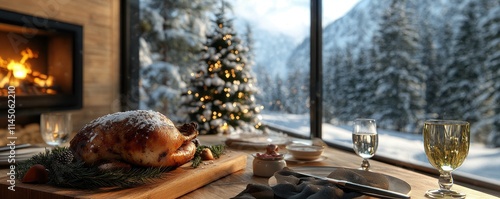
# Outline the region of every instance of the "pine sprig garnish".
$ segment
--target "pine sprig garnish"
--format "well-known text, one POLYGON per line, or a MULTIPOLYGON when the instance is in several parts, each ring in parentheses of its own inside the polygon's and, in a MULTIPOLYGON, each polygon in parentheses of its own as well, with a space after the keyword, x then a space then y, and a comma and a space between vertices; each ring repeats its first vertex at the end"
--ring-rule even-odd
POLYGON ((86 189, 92 189, 108 187, 124 188, 131 187, 151 182, 162 177, 162 173, 174 169, 173 167, 133 167, 129 169, 106 170, 104 171, 95 166, 87 166, 81 161, 73 160, 70 149, 66 147, 58 147, 51 150, 46 149, 45 153, 40 153, 36 155, 24 162, 16 164, 16 178, 21 179, 32 166, 36 164, 41 164, 48 170, 49 176, 48 184, 62 187, 86 189))
POLYGON ((199 166, 203 161, 201 155, 202 151, 206 148, 210 149, 214 158, 218 159, 225 151, 225 145, 224 145, 220 144, 222 145, 217 145, 209 146, 201 145, 197 147, 196 152, 192 160, 192 167, 195 168, 199 166))
POLYGON ((140 167, 136 167, 129 169, 102 171, 96 167, 85 167, 82 162, 78 163, 68 165, 72 168, 67 170, 64 166, 54 166, 55 169, 61 169, 60 175, 53 179, 54 184, 62 187, 79 188, 84 188, 91 189, 107 187, 116 187, 123 188, 132 187, 151 182, 155 179, 161 178, 163 172, 167 171, 170 169, 151 167, 144 168, 140 167), (75 170, 80 172, 74 172, 75 170))

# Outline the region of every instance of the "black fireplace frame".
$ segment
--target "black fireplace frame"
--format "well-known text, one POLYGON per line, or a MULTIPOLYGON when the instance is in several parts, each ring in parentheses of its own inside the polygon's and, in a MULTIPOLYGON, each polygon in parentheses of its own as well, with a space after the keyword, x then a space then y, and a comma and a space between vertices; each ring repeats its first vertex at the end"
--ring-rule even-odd
MULTIPOLYGON (((73 61, 72 94, 64 94, 37 96, 15 96, 15 116, 39 116, 39 113, 68 110, 77 110, 82 108, 83 104, 83 27, 79 25, 62 22, 53 20, 5 10, 0 10, 0 23, 10 24, 39 30, 63 32, 66 34, 71 34, 73 37, 73 47, 72 51, 73 61)), ((7 95, 0 97, 0 118, 6 117, 9 111, 7 95)), ((27 40, 31 39, 29 33, 19 34, 27 40)))

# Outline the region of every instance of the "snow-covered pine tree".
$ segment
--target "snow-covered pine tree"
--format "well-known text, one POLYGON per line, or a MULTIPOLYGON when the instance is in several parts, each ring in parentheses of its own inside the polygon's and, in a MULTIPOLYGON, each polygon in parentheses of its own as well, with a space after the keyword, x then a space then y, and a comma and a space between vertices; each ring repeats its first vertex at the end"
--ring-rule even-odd
POLYGON ((405 9, 405 1, 393 0, 389 9, 383 17, 378 38, 374 38, 378 49, 378 60, 383 66, 376 73, 376 82, 378 86, 374 96, 376 112, 374 117, 380 125, 380 127, 406 132, 416 132, 420 131, 417 127, 423 120, 425 108, 425 70, 424 66, 420 64, 416 58, 417 52, 419 48, 417 33, 410 22, 405 9))
MULTIPOLYGON (((437 51, 435 44, 433 40, 432 34, 434 34, 433 30, 428 28, 424 28, 419 32, 424 32, 420 34, 421 41, 420 39, 421 47, 417 55, 422 65, 430 70, 426 70, 426 81, 425 100, 428 104, 433 102, 437 98, 436 91, 439 87, 440 84, 439 73, 436 71, 440 71, 437 58, 438 58, 437 51)), ((427 113, 436 113, 435 107, 430 108, 430 105, 426 105, 425 108, 426 118, 432 117, 436 115, 427 113)), ((423 23, 422 27, 429 27, 424 22, 420 22, 423 23)))
POLYGON ((483 18, 479 22, 479 28, 482 32, 483 45, 482 48, 485 51, 481 54, 485 55, 485 68, 486 72, 482 73, 481 89, 481 94, 477 100, 482 103, 479 110, 482 120, 475 125, 474 129, 477 134, 488 136, 483 136, 484 142, 493 147, 500 147, 500 96, 498 93, 500 90, 500 14, 500 2, 496 1, 485 1, 484 3, 491 3, 486 6, 488 10, 483 18))
POLYGON ((478 13, 475 9, 479 9, 476 1, 470 1, 467 6, 469 8, 462 11, 463 17, 459 18, 457 22, 458 26, 453 38, 451 60, 445 65, 443 77, 440 77, 445 80, 438 93, 439 99, 439 105, 444 108, 441 118, 452 119, 460 118, 469 122, 474 123, 478 120, 477 109, 473 104, 477 95, 473 92, 478 88, 478 81, 481 74, 483 57, 479 52, 482 47, 479 36, 479 31, 477 27, 478 13))
POLYGON ((309 87, 309 69, 308 73, 304 73, 302 69, 294 67, 290 67, 288 72, 285 83, 289 90, 288 96, 282 99, 285 101, 285 109, 288 113, 297 114, 304 114, 308 112, 309 108, 307 91, 309 87))
POLYGON ((209 22, 208 13, 213 13, 214 5, 218 0, 141 0, 140 7, 140 28, 141 26, 140 50, 140 109, 150 109, 158 111, 169 116, 169 118, 175 121, 179 121, 184 119, 186 115, 178 115, 177 107, 179 107, 181 91, 186 88, 186 77, 188 77, 192 70, 191 66, 199 60, 193 52, 197 51, 202 45, 200 45, 205 38, 204 31, 206 22, 209 22))
POLYGON ((427 103, 426 110, 427 119, 434 119, 439 117, 446 111, 446 107, 441 107, 440 100, 439 91, 446 80, 443 78, 446 71, 446 65, 448 65, 452 56, 452 47, 453 29, 452 20, 441 22, 445 24, 436 29, 430 28, 430 26, 422 28, 423 29, 429 30, 422 34, 423 40, 430 40, 435 39, 435 45, 430 43, 430 41, 423 45, 421 55, 422 62, 427 63, 429 70, 427 71, 426 90, 426 99, 427 103), (433 52, 436 52, 434 61, 432 61, 434 58, 433 52), (429 60, 422 60, 427 59, 429 60))
POLYGON ((247 63, 247 59, 246 54, 248 50, 232 28, 232 21, 225 18, 224 6, 222 6, 220 12, 217 13, 214 22, 215 27, 212 32, 207 34, 207 40, 206 44, 202 50, 202 62, 201 69, 192 76, 190 84, 185 93, 183 106, 185 106, 191 121, 198 123, 200 134, 207 134, 245 133, 250 132, 259 133, 263 128, 260 122, 259 113, 263 107, 255 103, 254 94, 256 90, 254 86, 254 78, 251 73, 250 67, 247 63))
POLYGON ((205 36, 203 31, 206 27, 206 23, 209 22, 209 15, 215 11, 215 5, 218 0, 144 0, 141 4, 141 23, 142 37, 146 39, 151 46, 152 51, 158 53, 158 59, 169 63, 179 67, 181 74, 190 73, 190 68, 197 60, 197 56, 195 52, 200 48, 205 36))
MULTIPOLYGON (((287 69, 284 85, 288 90, 287 94, 282 100, 284 103, 286 112, 294 114, 302 114, 309 113, 310 77, 310 69, 309 71, 310 61, 308 57, 307 60, 303 60, 304 54, 309 54, 309 50, 305 51, 293 51, 286 63, 287 69)), ((309 43, 303 41, 297 48, 309 49, 309 43)))
POLYGON ((337 115, 337 108, 335 104, 337 102, 336 97, 342 95, 337 89, 337 85, 338 85, 336 77, 336 73, 341 64, 342 56, 340 53, 332 53, 330 54, 325 54, 325 56, 328 56, 326 63, 324 64, 323 73, 323 79, 325 80, 323 84, 323 104, 325 104, 328 106, 324 106, 322 111, 324 120, 329 122, 334 123, 337 115))
POLYGON ((245 33, 243 36, 243 41, 246 45, 248 49, 247 54, 246 52, 247 61, 247 65, 255 66, 255 51, 254 42, 255 44, 253 30, 250 24, 247 22, 245 25, 245 33))
POLYGON ((354 82, 353 70, 354 66, 354 62, 352 53, 348 46, 344 51, 339 53, 341 58, 339 65, 335 66, 334 76, 332 80, 328 80, 334 82, 335 86, 335 91, 330 95, 333 99, 334 114, 337 119, 341 121, 351 121, 353 118, 350 105, 355 99, 354 82))
POLYGON ((368 49, 362 50, 359 53, 358 57, 355 62, 354 67, 353 75, 352 76, 354 84, 353 89, 355 93, 352 95, 353 100, 349 104, 349 108, 352 116, 350 120, 351 122, 355 118, 371 117, 374 113, 370 107, 374 104, 373 102, 373 98, 376 88, 375 79, 369 74, 373 73, 373 68, 377 68, 377 62, 373 58, 375 53, 373 47, 368 47, 368 49))
POLYGON ((268 80, 269 84, 261 84, 264 85, 271 85, 270 102, 272 102, 271 106, 269 107, 269 111, 281 112, 285 112, 287 104, 285 98, 289 95, 289 91, 284 81, 280 75, 281 74, 275 74, 274 79, 270 81, 269 82, 268 80))
MULTIPOLYGON (((259 86, 257 87, 260 89, 258 93, 256 93, 256 102, 263 105, 265 110, 268 112, 285 112, 285 104, 284 99, 287 94, 287 90, 283 80, 280 74, 273 74, 265 72, 258 75, 257 77, 259 86)), ((261 65, 255 65, 255 71, 267 71, 266 67, 261 65)))

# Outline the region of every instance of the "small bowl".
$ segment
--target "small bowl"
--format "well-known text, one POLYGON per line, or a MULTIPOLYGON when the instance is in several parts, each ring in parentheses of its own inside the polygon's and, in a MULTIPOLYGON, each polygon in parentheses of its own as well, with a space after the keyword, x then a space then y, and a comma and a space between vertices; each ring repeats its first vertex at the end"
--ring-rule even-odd
POLYGON ((254 158, 253 163, 253 173, 255 176, 266 177, 270 177, 274 175, 274 173, 282 169, 287 166, 286 161, 285 161, 283 156, 274 158, 260 158, 254 154, 253 153, 254 158))
POLYGON ((324 150, 324 146, 317 146, 301 144, 291 144, 286 146, 286 148, 293 157, 294 158, 298 160, 315 160, 321 157, 322 154, 324 150))

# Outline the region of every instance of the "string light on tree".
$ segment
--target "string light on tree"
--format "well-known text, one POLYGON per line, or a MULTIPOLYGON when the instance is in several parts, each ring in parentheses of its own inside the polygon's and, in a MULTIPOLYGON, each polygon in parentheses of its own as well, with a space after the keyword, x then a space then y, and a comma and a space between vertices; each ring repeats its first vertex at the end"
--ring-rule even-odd
POLYGON ((190 120, 199 123, 199 130, 201 134, 222 134, 244 132, 262 132, 263 128, 259 114, 263 106, 255 104, 254 95, 256 89, 253 85, 254 79, 250 71, 250 65, 247 57, 248 49, 232 28, 232 24, 231 20, 227 20, 224 15, 224 7, 222 7, 219 13, 216 14, 213 31, 207 34, 207 41, 201 51, 202 62, 200 67, 200 71, 191 75, 190 85, 186 90, 183 105, 188 111, 190 120))

